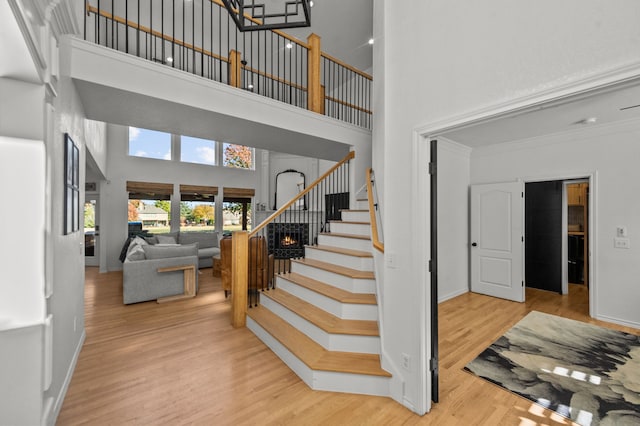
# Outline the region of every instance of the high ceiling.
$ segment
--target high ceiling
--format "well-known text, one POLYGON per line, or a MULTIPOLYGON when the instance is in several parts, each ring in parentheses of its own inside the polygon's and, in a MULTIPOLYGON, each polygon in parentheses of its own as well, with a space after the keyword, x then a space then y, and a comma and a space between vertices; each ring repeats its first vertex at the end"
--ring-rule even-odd
POLYGON ((323 51, 359 69, 366 71, 372 67, 372 46, 367 43, 373 35, 373 0, 313 0, 313 6, 311 10, 311 27, 285 30, 289 34, 304 41, 310 33, 315 33, 321 37, 323 51))

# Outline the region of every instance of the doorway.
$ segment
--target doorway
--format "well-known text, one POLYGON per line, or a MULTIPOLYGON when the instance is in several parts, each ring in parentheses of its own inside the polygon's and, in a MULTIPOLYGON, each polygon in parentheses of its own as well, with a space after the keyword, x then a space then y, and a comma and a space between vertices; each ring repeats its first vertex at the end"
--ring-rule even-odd
POLYGON ((554 180, 525 183, 525 287, 555 292, 570 297, 587 296, 586 304, 588 307, 589 289, 589 235, 590 213, 589 209, 590 189, 589 179, 554 180))
POLYGON ((99 238, 100 232, 98 208, 99 199, 98 194, 85 193, 84 216, 84 243, 85 265, 88 266, 99 266, 99 238))
POLYGON ((471 185, 471 219, 470 240, 471 291, 520 302, 525 301, 525 287, 552 291, 562 295, 573 293, 581 294, 589 308, 588 315, 594 313, 593 302, 588 296, 594 284, 588 282, 588 277, 593 276, 590 255, 594 242, 586 235, 592 235, 591 191, 594 174, 586 178, 577 178, 572 177, 534 180, 471 185), (571 251, 572 255, 579 256, 579 264, 581 281, 569 284, 569 270, 573 267, 569 257, 569 247, 577 234, 582 237, 571 251), (579 202, 574 201, 572 184, 578 184, 581 191, 579 202), (581 218, 578 227, 575 219, 579 214, 581 218), (579 206, 581 212, 573 212, 579 206))

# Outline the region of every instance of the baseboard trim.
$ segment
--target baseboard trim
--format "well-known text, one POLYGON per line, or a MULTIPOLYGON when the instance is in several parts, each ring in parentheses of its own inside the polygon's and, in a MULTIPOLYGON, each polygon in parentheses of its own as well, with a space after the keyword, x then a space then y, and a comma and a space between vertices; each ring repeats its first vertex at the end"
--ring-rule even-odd
POLYGON ((624 320, 604 315, 597 315, 595 318, 599 320, 608 322, 628 327, 633 328, 640 330, 640 323, 629 321, 624 320))
POLYGON ((460 289, 450 293, 438 297, 438 304, 439 304, 448 300, 469 292, 469 289, 464 288, 466 289, 460 289))
POLYGON ((74 372, 77 364, 78 359, 86 338, 86 331, 83 329, 82 333, 75 351, 64 381, 63 385, 56 399, 51 412, 45 413, 46 415, 44 424, 52 426, 55 425, 67 392, 74 372))

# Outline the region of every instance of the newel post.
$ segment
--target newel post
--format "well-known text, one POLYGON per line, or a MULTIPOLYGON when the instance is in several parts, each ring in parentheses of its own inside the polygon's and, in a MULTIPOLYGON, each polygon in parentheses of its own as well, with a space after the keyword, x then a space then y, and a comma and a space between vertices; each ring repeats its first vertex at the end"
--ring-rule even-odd
POLYGON ((321 85, 321 38, 317 35, 313 33, 308 36, 307 41, 309 47, 308 54, 308 110, 323 114, 324 112, 324 96, 323 89, 321 85))
POLYGON ((246 318, 248 287, 248 233, 245 231, 235 231, 232 235, 232 269, 231 273, 232 277, 232 325, 235 329, 246 325, 246 318))
POLYGON ((229 53, 229 86, 240 88, 242 83, 241 79, 242 73, 242 56, 240 52, 232 49, 229 53))

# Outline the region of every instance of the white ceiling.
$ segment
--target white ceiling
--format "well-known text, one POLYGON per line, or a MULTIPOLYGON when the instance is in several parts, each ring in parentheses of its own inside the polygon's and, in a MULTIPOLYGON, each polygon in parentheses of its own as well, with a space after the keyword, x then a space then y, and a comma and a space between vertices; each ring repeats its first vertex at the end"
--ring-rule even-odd
POLYGON ((627 84, 595 93, 577 96, 557 103, 552 103, 532 108, 525 112, 443 133, 442 136, 459 143, 472 147, 478 147, 527 139, 549 134, 562 132, 586 126, 595 126, 610 123, 640 118, 640 84, 636 83, 630 86, 627 84), (595 123, 584 123, 585 119, 596 118, 595 123))
POLYGON ((315 33, 321 37, 322 50, 327 53, 361 70, 366 71, 372 67, 372 46, 368 44, 368 40, 373 36, 373 0, 313 0, 314 5, 311 9, 311 27, 288 29, 285 32, 305 42, 309 34, 315 33))

